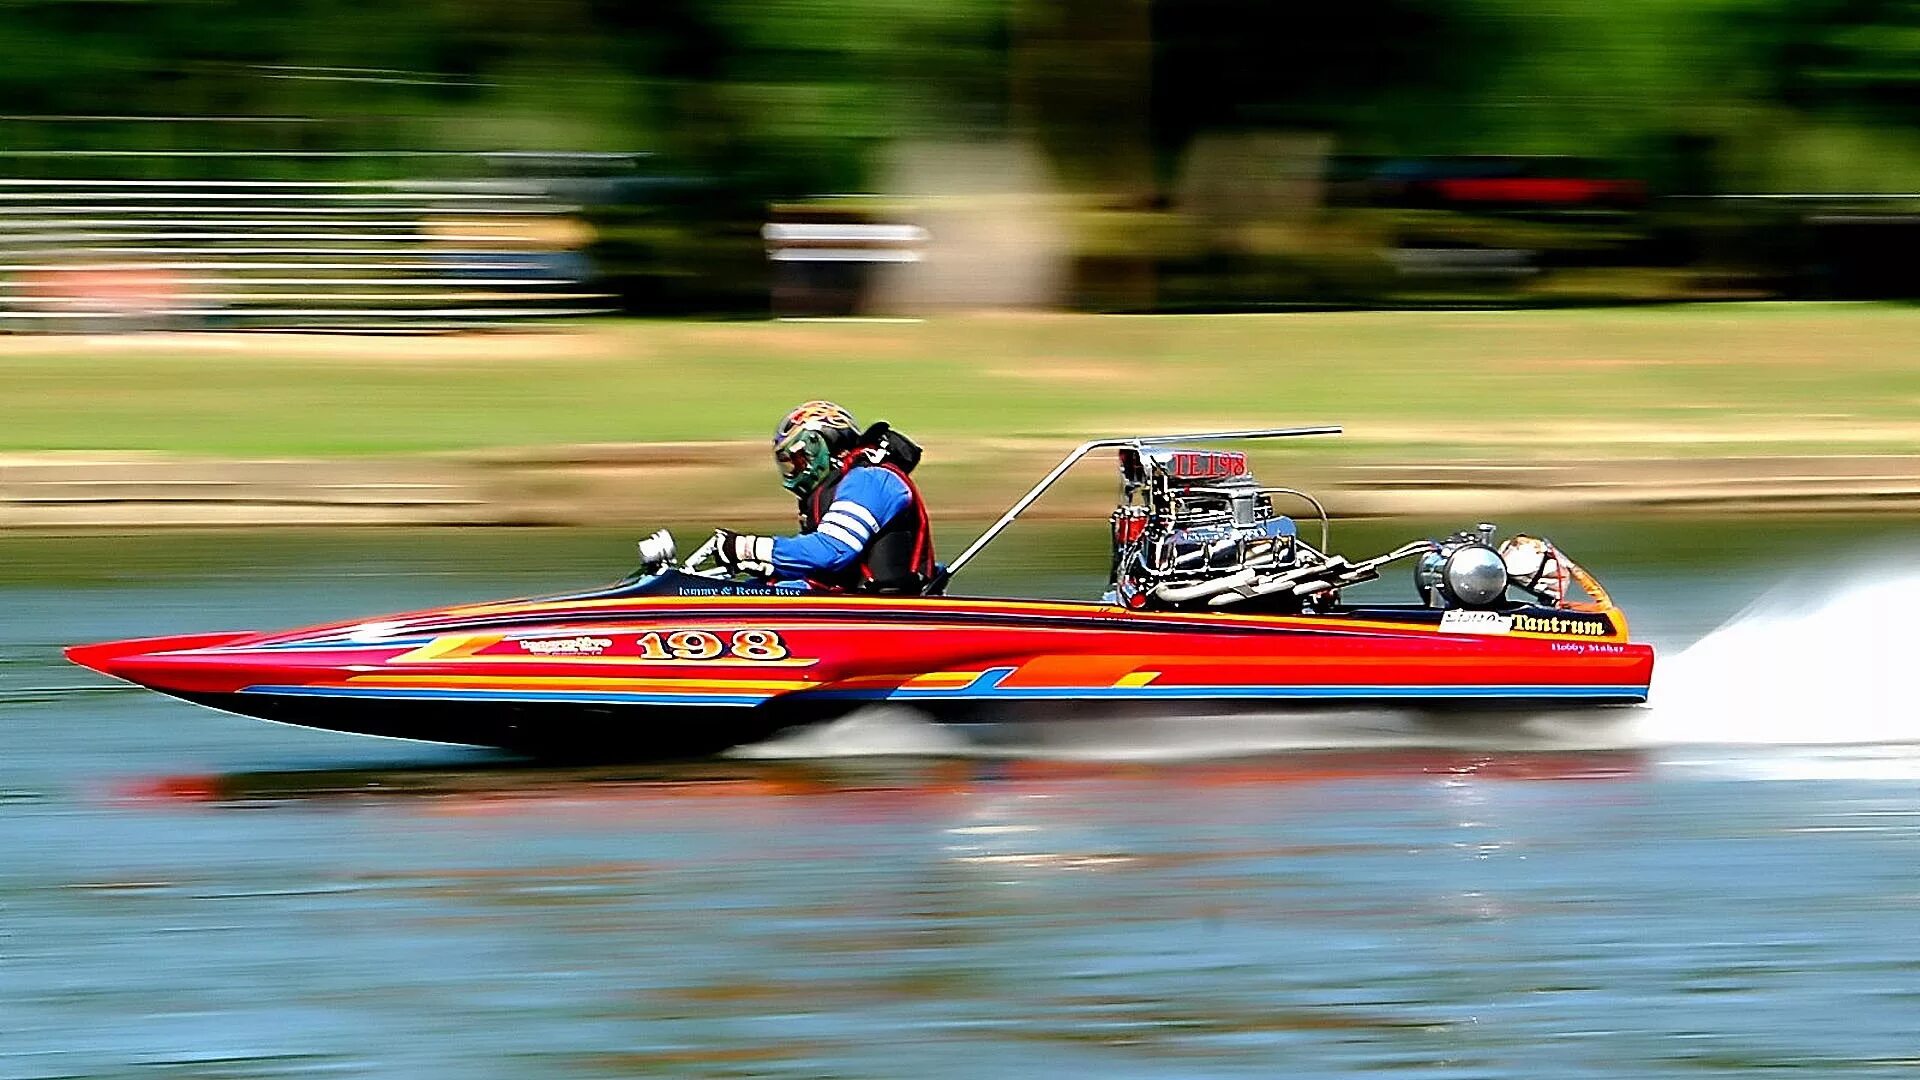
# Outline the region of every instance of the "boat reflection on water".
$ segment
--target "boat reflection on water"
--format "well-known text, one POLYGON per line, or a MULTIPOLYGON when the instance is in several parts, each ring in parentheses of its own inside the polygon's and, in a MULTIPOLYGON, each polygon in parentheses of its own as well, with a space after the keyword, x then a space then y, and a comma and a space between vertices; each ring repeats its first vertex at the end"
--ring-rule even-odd
POLYGON ((715 800, 827 799, 875 805, 881 799, 906 811, 917 804, 936 805, 953 797, 989 793, 1070 794, 1087 801, 1116 797, 1149 801, 1175 792, 1258 786, 1296 786, 1374 780, 1604 781, 1640 776, 1646 764, 1646 754, 1633 750, 1562 752, 1475 752, 1451 750, 1372 750, 1311 752, 1201 761, 1116 763, 1032 760, 863 758, 798 761, 708 760, 691 762, 566 766, 487 756, 465 763, 164 775, 131 779, 117 786, 116 796, 131 803, 250 804, 307 801, 430 803, 439 811, 503 812, 627 807, 698 816, 715 808, 715 800))
POLYGON ((1638 752, 1512 753, 1393 750, 1295 753, 1254 758, 1142 763, 877 758, 563 767, 494 762, 471 767, 404 767, 241 772, 150 778, 122 790, 143 806, 226 808, 286 807, 351 809, 355 835, 377 834, 419 855, 407 878, 445 878, 447 852, 558 847, 594 856, 516 868, 555 888, 644 889, 655 859, 726 868, 771 889, 795 874, 803 881, 835 864, 857 878, 881 873, 868 864, 898 862, 900 874, 952 872, 994 887, 1067 883, 1060 875, 1121 873, 1152 896, 1236 894, 1253 886, 1237 873, 1212 882, 1138 879, 1254 862, 1273 870, 1407 851, 1380 844, 1373 830, 1443 837, 1438 846, 1478 858, 1555 841, 1532 819, 1542 799, 1524 789, 1557 780, 1546 804, 1632 806, 1646 761, 1638 752), (1608 791, 1566 791, 1595 783, 1608 791))

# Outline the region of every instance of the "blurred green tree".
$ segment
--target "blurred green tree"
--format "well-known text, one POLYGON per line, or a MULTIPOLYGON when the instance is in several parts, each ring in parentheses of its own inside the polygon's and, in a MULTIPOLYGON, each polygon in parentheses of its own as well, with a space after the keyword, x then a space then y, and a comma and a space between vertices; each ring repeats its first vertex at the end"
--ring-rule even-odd
MULTIPOLYGON (((1330 134, 1342 150, 1382 153, 1585 153, 1649 171, 1671 156, 1717 156, 1756 182, 1842 182, 1855 171, 1895 183, 1920 170, 1920 1, 1894 0, 1372 0, 1312 4, 1249 0, 614 0, 446 0, 379 6, 338 0, 15 0, 0 6, 0 100, 6 101, 5 147, 59 149, 653 149, 675 170, 729 179, 772 196, 864 188, 883 146, 900 137, 1036 137, 1071 183, 1105 191, 1164 183, 1195 136, 1208 131, 1305 130, 1330 134), (221 125, 25 119, 61 116, 230 116, 253 122, 221 125), (1797 174, 1767 162, 1810 162, 1797 174)), ((304 165, 336 175, 351 164, 304 165)))

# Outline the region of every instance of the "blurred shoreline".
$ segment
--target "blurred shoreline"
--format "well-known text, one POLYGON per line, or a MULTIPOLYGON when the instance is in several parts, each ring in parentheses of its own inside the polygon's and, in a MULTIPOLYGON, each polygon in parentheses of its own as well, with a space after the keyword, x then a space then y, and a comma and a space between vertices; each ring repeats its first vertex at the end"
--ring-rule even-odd
MULTIPOLYGON (((41 530, 366 526, 608 526, 690 518, 692 507, 712 521, 770 521, 785 515, 777 491, 769 494, 757 444, 676 444, 564 448, 527 452, 364 459, 253 460, 72 453, 17 454, 0 458, 0 529, 41 530)), ((1275 478, 1317 493, 1335 518, 1549 514, 1672 513, 1690 516, 1766 512, 1806 514, 1920 513, 1920 454, 1689 458, 1663 457, 1537 461, 1384 460, 1300 465, 1275 478)), ((990 473, 949 467, 925 485, 941 519, 988 520, 1019 496, 1025 478, 1039 476, 1055 459, 1048 454, 1010 454, 990 473)), ((1030 514, 1034 519, 1100 519, 1112 506, 1109 479, 1091 464, 1030 514)))
MULTIPOLYGON (((1320 493, 1335 516, 1920 511, 1920 310, 1893 304, 1721 304, 1658 308, 1125 317, 997 312, 905 322, 600 321, 557 332, 415 338, 185 333, 0 339, 0 528, 49 530, 342 525, 632 525, 649 521, 786 519, 792 506, 773 478, 762 431, 798 398, 832 396, 865 420, 891 420, 929 450, 918 479, 939 519, 993 517, 1074 445, 1089 437, 1316 423, 1343 424, 1345 436, 1253 448, 1261 477, 1320 493)), ((1073 473, 1033 511, 1035 517, 1103 518, 1114 497, 1112 472, 1095 459, 1073 473)))

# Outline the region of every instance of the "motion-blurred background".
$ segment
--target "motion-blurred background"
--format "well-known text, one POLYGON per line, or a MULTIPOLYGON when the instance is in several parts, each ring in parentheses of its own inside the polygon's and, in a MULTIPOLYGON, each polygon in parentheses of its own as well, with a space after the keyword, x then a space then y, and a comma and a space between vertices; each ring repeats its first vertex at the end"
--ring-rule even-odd
POLYGON ((886 0, 449 2, 404 8, 302 3, 39 2, 4 8, 1 139, 9 326, 491 326, 533 313, 900 314, 954 306, 1130 312, 1756 298, 1875 298, 1915 296, 1913 192, 1920 189, 1920 16, 1896 0, 1730 0, 1597 5, 1506 0, 1376 0, 1320 5, 1227 0, 971 0, 927 6, 886 0))
POLYGON ((1920 293, 1920 15, 1891 0, 1736 0, 1596 6, 1490 0, 959 2, 464 0, 409 6, 44 0, 0 8, 0 370, 1 524, 622 523, 723 513, 782 516, 756 442, 793 400, 829 395, 926 441, 937 512, 987 514, 1060 444, 1082 434, 1298 421, 1345 421, 1355 437, 1301 465, 1351 514, 1647 503, 1881 508, 1916 491, 1912 296, 1920 293))

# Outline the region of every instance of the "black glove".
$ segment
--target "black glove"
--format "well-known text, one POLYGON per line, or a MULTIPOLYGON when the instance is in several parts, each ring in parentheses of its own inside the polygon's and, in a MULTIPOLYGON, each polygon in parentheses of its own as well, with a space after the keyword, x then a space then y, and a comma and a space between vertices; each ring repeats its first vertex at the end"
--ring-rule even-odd
POLYGON ((773 539, 768 537, 737 533, 727 529, 718 529, 713 535, 712 541, 716 560, 726 572, 764 578, 771 577, 774 571, 772 560, 773 539))

